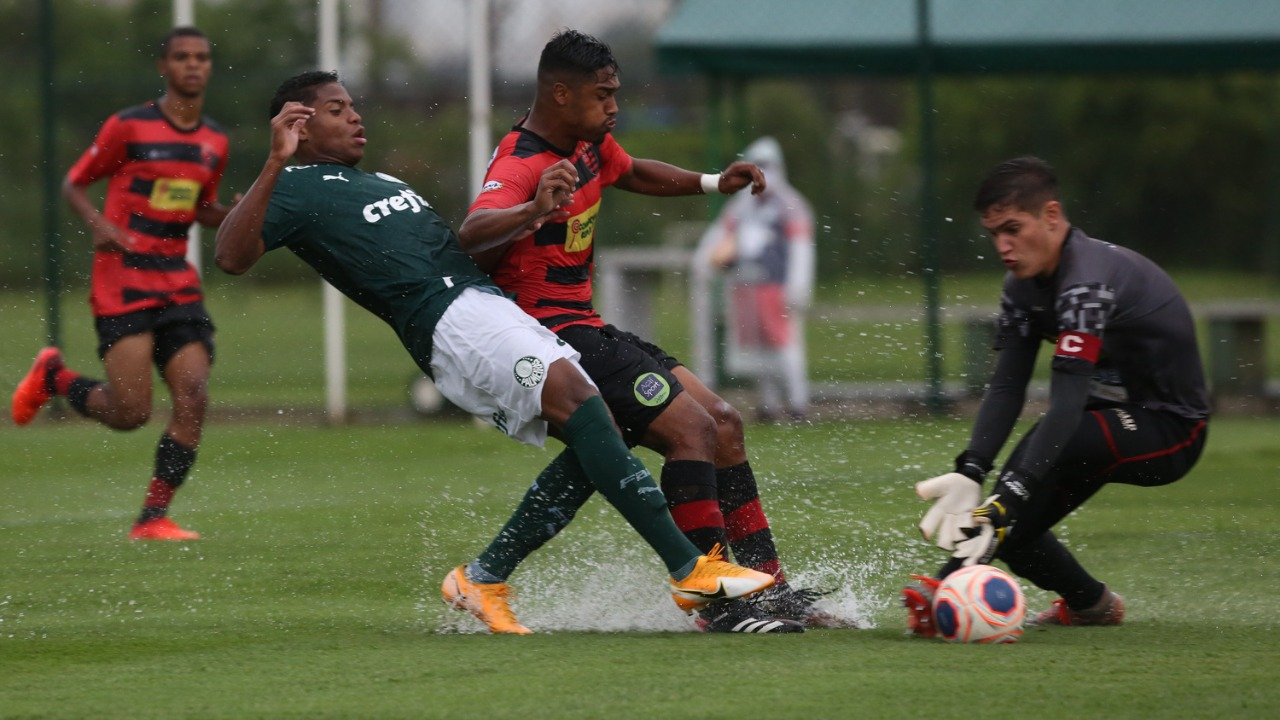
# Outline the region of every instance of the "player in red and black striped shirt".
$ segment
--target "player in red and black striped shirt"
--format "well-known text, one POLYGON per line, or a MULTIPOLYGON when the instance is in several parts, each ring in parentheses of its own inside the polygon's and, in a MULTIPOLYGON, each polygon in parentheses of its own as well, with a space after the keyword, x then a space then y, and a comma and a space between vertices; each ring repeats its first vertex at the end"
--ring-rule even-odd
POLYGON ((728 543, 738 563, 774 575, 779 582, 753 610, 736 607, 709 607, 700 613, 700 626, 708 630, 733 632, 752 624, 737 622, 754 612, 819 625, 840 622, 813 607, 811 594, 787 585, 746 453, 741 415, 677 360, 652 343, 606 323, 593 308, 591 275, 601 192, 607 185, 655 197, 765 189, 765 178, 757 165, 735 161, 721 173, 704 175, 657 161, 630 157, 611 135, 617 120, 618 65, 608 47, 597 39, 568 29, 554 36, 543 50, 537 73, 537 90, 532 111, 500 143, 481 190, 458 233, 462 245, 517 304, 581 353, 581 365, 599 388, 628 443, 654 449, 666 458, 660 481, 678 527, 705 553, 718 543, 728 543))
POLYGON ((214 326, 203 304, 199 274, 186 260, 188 230, 193 221, 212 227, 220 224, 228 209, 217 203, 217 191, 228 157, 228 137, 201 112, 212 67, 210 42, 198 29, 187 27, 170 30, 159 47, 157 68, 167 83, 166 95, 155 101, 124 110, 108 118, 92 145, 67 174, 63 187, 65 197, 90 231, 94 249, 91 300, 107 381, 91 380, 66 368, 57 347, 44 348, 13 396, 13 418, 18 425, 28 424, 52 395, 64 395, 75 410, 116 430, 141 428, 150 418, 153 362, 171 391, 174 410, 156 451, 155 469, 140 517, 130 533, 130 539, 187 540, 199 537, 166 517, 170 501, 194 464, 207 404, 207 383, 214 352, 214 326), (85 188, 103 178, 109 179, 104 207, 101 213, 90 200, 85 188))

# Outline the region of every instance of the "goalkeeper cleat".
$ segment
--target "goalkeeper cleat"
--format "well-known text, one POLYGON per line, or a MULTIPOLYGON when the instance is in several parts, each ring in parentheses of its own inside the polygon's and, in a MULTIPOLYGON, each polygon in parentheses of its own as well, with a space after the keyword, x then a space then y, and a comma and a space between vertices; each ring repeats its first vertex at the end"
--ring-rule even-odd
POLYGON ((174 521, 166 517, 160 517, 137 523, 133 527, 129 535, 130 541, 149 540, 183 541, 200 539, 199 533, 183 529, 174 521))
POLYGON ((698 557, 694 570, 682 580, 670 579, 670 588, 674 601, 680 609, 687 613, 694 611, 715 600, 743 597, 760 591, 774 584, 775 576, 746 568, 724 561, 721 545, 717 543, 708 554, 698 557))
POLYGON ((493 634, 532 634, 532 631, 518 622, 508 603, 508 599, 514 597, 514 590, 505 583, 476 583, 467 578, 465 566, 458 566, 447 575, 442 585, 442 594, 445 603, 459 610, 467 611, 486 625, 493 634))
POLYGON ((1073 611, 1067 605, 1065 600, 1061 598, 1055 600, 1050 608, 1025 623, 1029 626, 1059 625, 1068 626, 1101 626, 1118 625, 1122 623, 1125 615, 1125 604, 1122 597, 1106 588, 1102 598, 1091 608, 1081 611, 1073 611))
POLYGON ((794 620, 812 628, 859 628, 858 624, 850 620, 841 618, 817 608, 813 603, 820 597, 831 592, 811 589, 795 589, 785 581, 779 581, 773 586, 752 597, 752 601, 758 612, 774 617, 794 620))
POLYGON ((934 616, 933 605, 935 594, 941 583, 939 579, 918 575, 911 575, 917 582, 907 586, 902 590, 903 604, 907 609, 907 634, 928 638, 937 636, 937 628, 934 616))
POLYGON ((804 633, 804 626, 800 623, 789 619, 763 616, 752 604, 740 599, 715 601, 708 604, 698 611, 696 622, 699 631, 709 633, 751 633, 764 634, 787 633, 804 633))
POLYGON ((59 350, 54 347, 46 347, 39 352, 29 372, 18 385, 12 397, 12 416, 16 425, 28 425, 36 416, 43 405, 49 401, 54 394, 53 380, 54 373, 63 368, 64 364, 59 350))

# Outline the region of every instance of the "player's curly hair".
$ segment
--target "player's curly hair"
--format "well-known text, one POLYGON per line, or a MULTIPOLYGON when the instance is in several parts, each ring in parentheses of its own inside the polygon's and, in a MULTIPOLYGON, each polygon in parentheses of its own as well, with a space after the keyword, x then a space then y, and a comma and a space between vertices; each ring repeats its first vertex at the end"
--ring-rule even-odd
POLYGON ((1037 212, 1049 201, 1059 199, 1057 175, 1051 165, 1038 157, 1022 156, 1001 163, 991 170, 982 182, 975 196, 974 209, 981 214, 994 207, 1011 206, 1025 212, 1037 212))
POLYGON ((555 34, 542 50, 537 71, 539 81, 566 75, 581 76, 592 76, 599 69, 613 67, 615 74, 618 70, 618 64, 607 44, 592 36, 570 29, 563 29, 555 34))
POLYGON ((317 96, 317 87, 331 83, 341 83, 338 74, 333 71, 324 71, 314 70, 301 73, 287 79, 280 85, 271 101, 269 118, 274 118, 287 102, 298 102, 308 105, 314 102, 317 96))

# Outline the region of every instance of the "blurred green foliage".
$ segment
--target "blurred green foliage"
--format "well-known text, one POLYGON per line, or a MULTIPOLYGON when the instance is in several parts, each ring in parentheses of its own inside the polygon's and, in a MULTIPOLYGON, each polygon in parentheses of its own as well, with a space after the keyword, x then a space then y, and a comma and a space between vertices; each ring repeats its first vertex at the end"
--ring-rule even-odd
MULTIPOLYGON (((1280 124, 1280 81, 1262 74, 1178 76, 1021 76, 938 78, 935 97, 938 139, 937 186, 943 266, 947 272, 990 269, 995 260, 969 206, 975 185, 990 165, 1017 154, 1038 153, 1059 167, 1070 217, 1091 234, 1139 249, 1167 266, 1261 272, 1280 279, 1280 124)), ((783 143, 792 183, 809 197, 817 211, 820 273, 826 278, 848 275, 906 277, 919 272, 918 111, 915 78, 855 79, 831 76, 750 81, 745 87, 741 123, 731 129, 737 148, 766 133, 783 143), (900 131, 902 150, 872 158, 850 128, 850 121, 900 131)), ((468 94, 457 59, 438 67, 414 56, 395 27, 362 32, 369 62, 362 79, 351 83, 371 137, 365 164, 398 175, 430 199, 445 219, 457 227, 473 195, 467 169, 468 94)), ((171 0, 113 3, 55 0, 56 174, 61 178, 110 113, 158 96, 164 89, 153 67, 154 44, 171 22, 171 0)), ((315 65, 315 0, 197 2, 197 22, 214 42, 215 72, 206 109, 231 135, 232 156, 222 190, 224 202, 253 181, 268 146, 266 105, 280 79, 315 65)), ((43 251, 39 1, 0 0, 0 87, 10 104, 0 116, 0 187, 0 285, 36 289, 40 287, 43 251)), ((709 158, 706 141, 711 84, 697 77, 658 77, 653 68, 649 29, 623 24, 599 35, 613 46, 622 66, 620 141, 630 153, 696 169, 724 167, 733 157, 709 158)), ((673 223, 708 220, 715 207, 704 198, 646 198, 610 191, 600 223, 605 244, 660 244, 673 223)), ((57 196, 59 244, 65 251, 64 281, 73 286, 87 280, 90 245, 57 196)), ((494 84, 493 143, 525 112, 533 96, 531 81, 502 78, 494 84)), ((270 257, 256 280, 285 281, 311 277, 297 262, 270 257)))

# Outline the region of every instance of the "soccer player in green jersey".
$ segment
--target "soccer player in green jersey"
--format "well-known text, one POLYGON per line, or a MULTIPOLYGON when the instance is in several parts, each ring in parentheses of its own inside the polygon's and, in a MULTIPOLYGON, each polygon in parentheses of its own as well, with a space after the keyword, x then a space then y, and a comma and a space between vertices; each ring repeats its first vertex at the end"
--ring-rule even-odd
POLYGON ((267 251, 286 246, 347 296, 390 324, 421 369, 432 377, 445 397, 521 442, 541 447, 549 431, 567 446, 539 475, 504 528, 477 559, 450 572, 441 587, 445 602, 474 615, 496 633, 529 634, 510 609, 506 579, 521 559, 555 535, 592 493, 598 490, 661 557, 671 575, 670 590, 677 605, 688 613, 717 598, 749 595, 773 584, 772 576, 725 562, 716 550, 703 555, 677 530, 656 481, 626 447, 597 391, 578 364, 578 354, 504 297, 460 247, 455 234, 422 197, 394 176, 357 170, 367 141, 360 114, 335 73, 312 71, 285 80, 271 102, 271 149, 260 175, 217 233, 216 263, 224 272, 243 274, 267 251))

